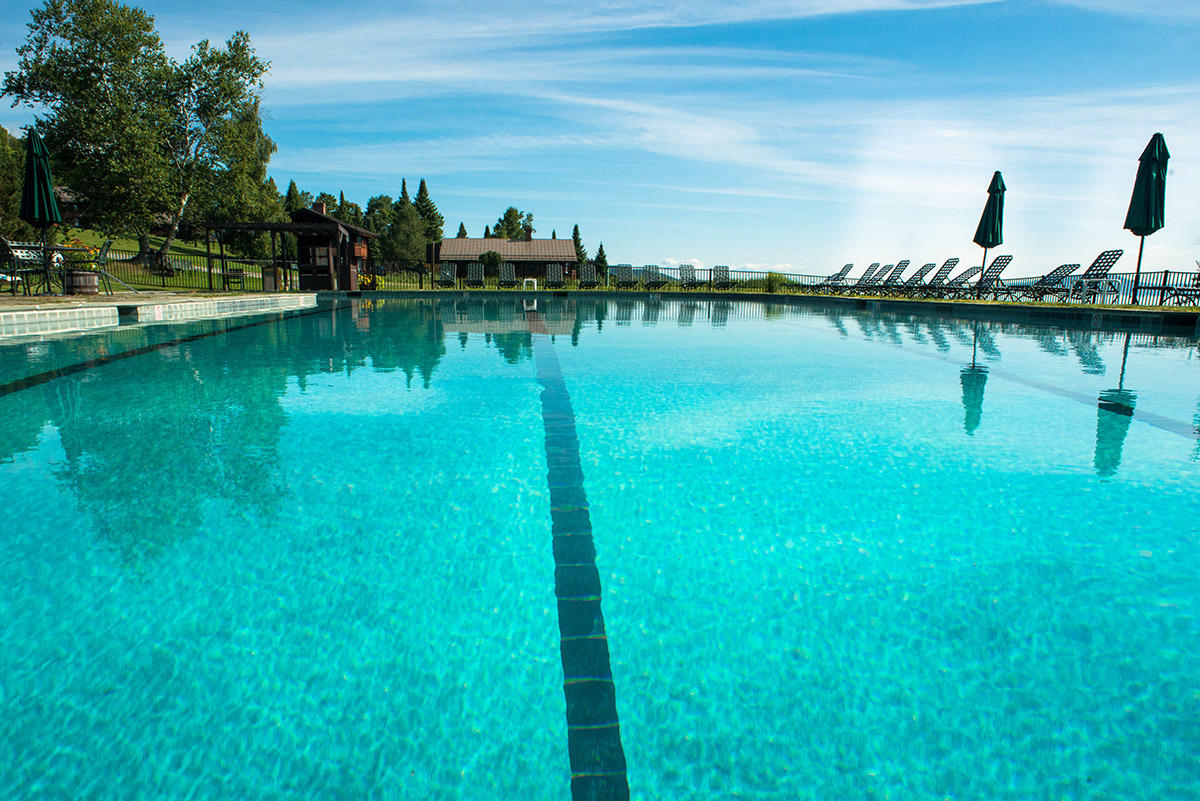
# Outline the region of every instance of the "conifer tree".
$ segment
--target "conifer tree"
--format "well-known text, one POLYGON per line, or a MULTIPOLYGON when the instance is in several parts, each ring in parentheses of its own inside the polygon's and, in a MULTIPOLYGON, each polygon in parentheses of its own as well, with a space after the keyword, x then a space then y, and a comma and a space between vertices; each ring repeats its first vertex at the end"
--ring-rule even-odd
POLYGON ((460 226, 457 234, 457 238, 467 238, 468 234, 464 223, 460 221, 460 226))
POLYGON ((597 269, 602 271, 607 269, 608 264, 602 241, 598 247, 595 258, 595 265, 597 269))
POLYGON ((442 241, 443 233, 444 218, 431 198, 427 189, 425 179, 421 179, 414 205, 425 226, 426 239, 430 242, 442 241))
POLYGON ((300 191, 295 181, 293 179, 289 184, 284 200, 284 209, 289 212, 311 207, 313 200, 311 193, 300 191))
POLYGON ((572 238, 575 247, 577 261, 580 265, 587 260, 587 252, 582 243, 578 224, 573 226, 572 238))
POLYGON ((400 197, 400 200, 405 203, 411 203, 411 199, 407 190, 406 184, 406 180, 402 177, 402 189, 400 197))
POLYGON ((485 225, 483 234, 483 238, 491 238, 491 233, 489 225, 485 225))
POLYGON ((557 238, 556 234, 556 230, 552 229, 551 238, 552 240, 556 240, 557 238))

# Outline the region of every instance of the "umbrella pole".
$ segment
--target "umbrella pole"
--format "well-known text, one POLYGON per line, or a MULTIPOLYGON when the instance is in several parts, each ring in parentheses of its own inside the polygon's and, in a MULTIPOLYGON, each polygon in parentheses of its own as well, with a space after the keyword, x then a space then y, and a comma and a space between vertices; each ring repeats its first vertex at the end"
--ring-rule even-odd
POLYGON ((1141 268, 1145 236, 1140 237, 1139 251, 1132 291, 1132 305, 1138 305, 1138 290, 1140 279, 1140 268, 1141 268))
POLYGON ((47 225, 41 228, 42 234, 44 277, 46 293, 50 295, 51 289, 50 256, 47 241, 47 225))
POLYGON ((981 291, 983 276, 986 269, 986 256, 988 249, 986 246, 983 250, 983 260, 981 266, 981 271, 979 279, 977 281, 977 297, 981 297, 981 291))

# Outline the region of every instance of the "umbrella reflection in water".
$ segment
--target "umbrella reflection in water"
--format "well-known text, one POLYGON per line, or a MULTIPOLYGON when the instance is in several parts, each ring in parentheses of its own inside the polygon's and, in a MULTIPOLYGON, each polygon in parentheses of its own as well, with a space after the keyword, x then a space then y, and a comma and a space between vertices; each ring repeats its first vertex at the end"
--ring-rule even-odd
POLYGON ((1129 347, 1130 335, 1126 332, 1118 388, 1101 391, 1098 400, 1098 410, 1094 464, 1098 476, 1108 478, 1115 475, 1119 467, 1124 443, 1131 423, 1136 401, 1136 393, 1123 387, 1125 368, 1129 347))
POLYGON ((978 325, 976 322, 971 365, 963 368, 960 374, 960 379, 962 387, 962 401, 964 409, 964 430, 968 435, 972 435, 981 423, 984 392, 987 380, 988 371, 986 367, 976 363, 978 331, 978 325))

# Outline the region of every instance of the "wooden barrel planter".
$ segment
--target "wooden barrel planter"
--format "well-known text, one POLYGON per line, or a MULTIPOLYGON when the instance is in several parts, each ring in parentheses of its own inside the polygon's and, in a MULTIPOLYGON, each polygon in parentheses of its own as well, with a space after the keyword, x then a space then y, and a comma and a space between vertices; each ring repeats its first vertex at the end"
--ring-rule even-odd
POLYGON ((65 274, 65 283, 64 288, 65 294, 74 295, 95 295, 99 293, 99 278, 98 273, 80 270, 68 270, 65 274))

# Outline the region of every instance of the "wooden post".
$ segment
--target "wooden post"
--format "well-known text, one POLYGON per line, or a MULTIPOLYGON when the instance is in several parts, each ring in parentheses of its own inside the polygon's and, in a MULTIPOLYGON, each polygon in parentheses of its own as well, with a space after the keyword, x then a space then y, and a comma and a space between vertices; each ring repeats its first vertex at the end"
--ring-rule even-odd
POLYGON ((213 266, 211 248, 211 241, 212 231, 206 228, 205 233, 206 255, 206 262, 208 278, 208 290, 213 292, 213 266))

